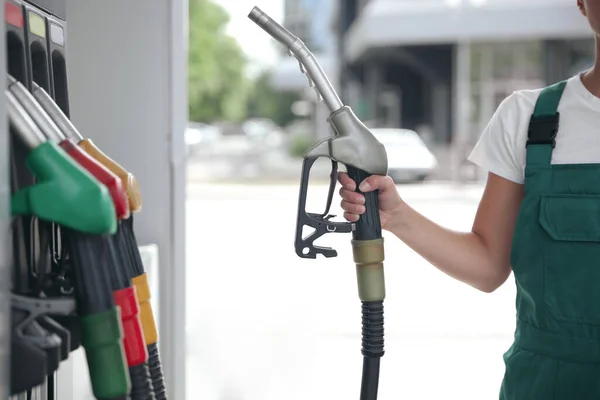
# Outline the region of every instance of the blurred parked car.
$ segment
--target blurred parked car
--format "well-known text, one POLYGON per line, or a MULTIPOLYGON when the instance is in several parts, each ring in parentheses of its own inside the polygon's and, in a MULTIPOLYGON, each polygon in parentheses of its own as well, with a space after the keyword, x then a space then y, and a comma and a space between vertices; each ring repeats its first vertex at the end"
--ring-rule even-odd
POLYGON ((190 122, 185 132, 185 140, 186 150, 188 155, 197 155, 203 148, 209 144, 219 140, 221 138, 222 134, 221 130, 214 126, 207 124, 194 122, 190 122))
POLYGON ((396 183, 413 182, 423 181, 438 167, 438 162, 436 158, 416 132, 412 130, 405 129, 383 128, 372 128, 371 131, 378 140, 385 146, 388 159, 388 175, 393 178, 396 183))
POLYGON ((248 137, 257 142, 267 146, 268 147, 277 147, 283 145, 283 132, 281 128, 271 120, 266 118, 253 118, 245 121, 242 125, 242 132, 248 137))

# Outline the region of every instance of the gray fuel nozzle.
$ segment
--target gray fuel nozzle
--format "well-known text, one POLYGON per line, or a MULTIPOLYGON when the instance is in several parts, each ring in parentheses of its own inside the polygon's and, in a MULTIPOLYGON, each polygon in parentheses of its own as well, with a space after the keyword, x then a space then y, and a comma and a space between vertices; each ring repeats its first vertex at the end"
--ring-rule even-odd
POLYGON ((309 86, 314 85, 319 100, 323 99, 330 112, 328 120, 335 134, 316 143, 305 154, 303 162, 296 230, 295 246, 296 254, 302 258, 316 258, 319 254, 329 258, 338 255, 334 249, 314 245, 314 241, 325 234, 332 232, 345 233, 352 232, 352 244, 357 276, 359 297, 362 303, 362 353, 364 357, 360 400, 376 400, 379 376, 379 360, 384 354, 383 301, 385 297, 384 260, 384 249, 377 191, 364 192, 366 210, 356 223, 330 221, 334 216, 329 213, 337 178, 337 162, 344 164, 350 177, 357 183, 357 193, 359 183, 371 175, 386 175, 388 166, 386 150, 370 131, 340 99, 316 59, 303 42, 256 7, 249 13, 249 18, 286 47, 298 59, 302 72, 309 78, 309 86), (328 157, 332 163, 331 179, 325 212, 321 214, 306 212, 307 189, 311 168, 318 157, 328 157), (312 233, 303 237, 304 226, 314 229, 312 233))
POLYGON ((353 232, 356 227, 351 223, 331 221, 332 215, 328 216, 337 180, 337 164, 342 163, 353 177, 373 175, 386 175, 388 167, 387 156, 385 148, 355 114, 349 106, 344 105, 315 57, 301 40, 278 23, 257 7, 253 7, 248 17, 272 37, 288 49, 288 53, 298 60, 301 70, 308 78, 309 86, 314 87, 319 99, 323 99, 330 112, 328 119, 334 134, 315 143, 305 154, 303 163, 295 246, 297 255, 303 258, 316 258, 318 253, 328 257, 335 257, 338 253, 330 248, 314 246, 313 242, 327 232, 353 232), (306 213, 305 207, 310 170, 319 156, 329 158, 332 162, 332 170, 325 214, 306 213), (314 229, 313 233, 303 238, 302 232, 304 225, 314 229), (356 176, 352 172, 356 170, 362 172, 356 176))

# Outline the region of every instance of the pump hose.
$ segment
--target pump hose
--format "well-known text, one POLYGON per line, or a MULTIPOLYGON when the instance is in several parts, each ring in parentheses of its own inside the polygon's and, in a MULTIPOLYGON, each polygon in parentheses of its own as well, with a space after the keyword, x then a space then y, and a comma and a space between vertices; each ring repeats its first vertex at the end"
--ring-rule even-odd
POLYGON ((129 373, 131 381, 131 392, 130 394, 131 400, 155 400, 149 370, 147 363, 144 363, 129 367, 129 373))
POLYGON ((154 392, 156 400, 167 400, 167 394, 166 389, 161 363, 157 341, 146 346, 149 354, 148 363, 152 382, 154 386, 154 392))
POLYGON ((360 400, 376 400, 378 391, 378 383, 380 364, 380 359, 384 353, 384 328, 383 305, 383 301, 376 301, 372 302, 362 302, 362 342, 363 368, 360 400))
POLYGON ((167 394, 158 345, 158 335, 150 302, 150 289, 147 277, 139 250, 133 226, 133 214, 129 219, 122 222, 119 226, 119 230, 118 234, 122 241, 124 248, 129 254, 131 270, 130 271, 132 282, 136 287, 138 299, 140 303, 140 317, 142 321, 148 354, 148 364, 155 397, 156 400, 167 400, 167 394))
POLYGON ((370 175, 366 172, 347 165, 348 176, 357 184, 357 192, 365 196, 365 213, 361 215, 355 226, 352 243, 354 260, 356 264, 359 297, 362 303, 362 341, 363 367, 360 400, 377 400, 379 379, 380 359, 384 354, 384 328, 383 301, 385 297, 385 286, 383 266, 384 254, 382 231, 379 210, 378 191, 361 193, 358 187, 361 182, 370 175))

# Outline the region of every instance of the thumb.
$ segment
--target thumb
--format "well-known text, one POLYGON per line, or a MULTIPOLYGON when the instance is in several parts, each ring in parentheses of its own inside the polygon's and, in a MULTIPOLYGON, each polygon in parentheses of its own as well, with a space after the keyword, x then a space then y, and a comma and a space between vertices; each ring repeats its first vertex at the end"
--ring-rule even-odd
POLYGON ((373 175, 363 180, 359 186, 359 190, 362 192, 368 192, 376 190, 383 191, 389 188, 391 180, 386 176, 377 175, 373 175))

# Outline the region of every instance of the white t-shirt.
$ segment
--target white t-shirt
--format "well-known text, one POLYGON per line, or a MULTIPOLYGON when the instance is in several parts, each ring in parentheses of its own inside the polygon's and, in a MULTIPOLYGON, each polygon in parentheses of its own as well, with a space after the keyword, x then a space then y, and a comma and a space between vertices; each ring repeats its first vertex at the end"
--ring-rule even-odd
MULTIPOLYGON (((515 91, 501 103, 480 137, 470 156, 469 160, 485 170, 517 183, 523 184, 526 158, 526 146, 528 125, 541 89, 515 91)), ((568 80, 558 107, 560 114, 559 128, 552 156, 552 164, 593 163, 600 163, 600 99, 589 92, 581 81, 581 75, 579 74, 568 80)))

